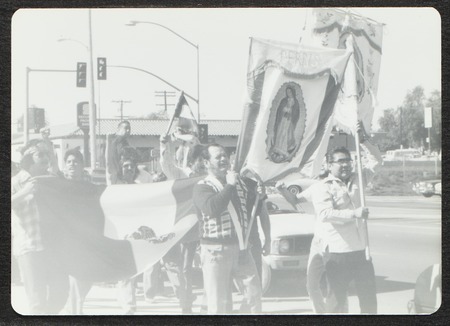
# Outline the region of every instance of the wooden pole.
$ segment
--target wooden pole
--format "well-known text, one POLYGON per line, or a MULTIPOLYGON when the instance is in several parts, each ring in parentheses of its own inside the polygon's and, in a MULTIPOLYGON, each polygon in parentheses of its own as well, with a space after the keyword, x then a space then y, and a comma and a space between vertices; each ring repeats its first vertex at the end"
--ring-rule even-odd
MULTIPOLYGON (((360 196, 361 206, 364 207, 366 206, 365 197, 365 193, 363 177, 362 171, 361 156, 360 143, 359 134, 357 130, 355 133, 355 141, 357 157, 356 156, 357 162, 357 168, 359 183, 360 196)), ((369 241, 367 219, 362 219, 364 234, 366 259, 369 261, 371 260, 371 256, 370 252, 369 241)))

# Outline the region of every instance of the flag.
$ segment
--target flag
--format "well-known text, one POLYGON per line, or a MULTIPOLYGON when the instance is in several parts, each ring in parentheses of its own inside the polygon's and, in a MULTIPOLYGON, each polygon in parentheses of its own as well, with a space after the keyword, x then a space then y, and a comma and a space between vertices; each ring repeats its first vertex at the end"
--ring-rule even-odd
POLYGON ((362 121, 366 131, 370 132, 375 108, 377 104, 376 98, 377 92, 382 49, 383 24, 361 16, 337 9, 324 9, 313 9, 312 14, 313 20, 310 26, 310 35, 302 41, 313 46, 322 46, 330 48, 342 49, 349 48, 353 53, 345 73, 344 82, 336 104, 334 119, 338 128, 346 132, 354 133, 358 119, 362 121))
POLYGON ((53 257, 63 265, 69 274, 79 279, 95 282, 116 281, 132 277, 142 272, 161 259, 170 248, 174 245, 198 222, 191 199, 193 186, 200 180, 198 178, 184 179, 158 183, 123 185, 105 187, 82 182, 75 182, 55 177, 39 177, 35 196, 41 220, 41 232, 45 247, 53 253, 53 257), (146 230, 154 235, 148 240, 139 239, 146 230))
POLYGON ((316 157, 324 157, 331 129, 331 120, 333 109, 350 52, 345 50, 308 47, 302 45, 258 39, 251 39, 250 54, 248 69, 247 98, 244 108, 241 130, 236 152, 235 167, 237 171, 248 168, 256 172, 264 183, 280 179, 289 174, 300 171, 309 176, 319 173, 322 161, 316 157))
POLYGON ((178 127, 178 130, 185 134, 192 135, 198 135, 198 125, 196 120, 189 105, 185 96, 184 97, 184 92, 181 92, 174 112, 173 119, 177 119, 176 127, 178 127))

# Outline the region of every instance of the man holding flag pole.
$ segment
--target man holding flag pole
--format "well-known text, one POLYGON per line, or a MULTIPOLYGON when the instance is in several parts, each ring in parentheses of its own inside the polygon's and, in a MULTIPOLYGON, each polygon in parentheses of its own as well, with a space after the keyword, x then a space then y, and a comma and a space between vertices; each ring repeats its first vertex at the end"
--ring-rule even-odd
MULTIPOLYGON (((381 162, 381 156, 377 148, 365 141, 365 128, 370 129, 375 105, 382 48, 383 24, 350 12, 337 9, 320 8, 312 10, 313 23, 308 25, 309 33, 303 35, 301 42, 305 44, 351 50, 350 60, 345 70, 344 81, 334 108, 333 121, 339 128, 355 136, 357 159, 357 170, 359 177, 359 199, 365 208, 364 187, 369 181, 366 174, 364 179, 361 161, 360 142, 365 144, 370 153, 375 154, 377 162, 372 168, 381 162), (356 121, 358 121, 357 133, 355 129, 356 121)), ((318 247, 322 241, 316 233, 315 238, 318 245, 313 243, 311 247, 311 255, 315 252, 319 253, 309 259, 308 270, 308 290, 315 312, 325 312, 325 308, 320 294, 319 281, 325 269, 323 260, 320 253, 324 249, 318 247)), ((361 233, 365 246, 365 255, 367 260, 371 261, 368 237, 367 222, 365 218, 361 222, 361 233)), ((339 312, 347 312, 346 303, 341 299, 339 312)), ((328 297, 327 307, 334 305, 328 297)))
MULTIPOLYGON (((354 173, 352 168, 353 162, 349 151, 345 148, 337 148, 330 151, 327 155, 327 162, 330 175, 314 187, 311 195, 318 220, 316 232, 322 243, 327 280, 329 285, 329 292, 326 305, 326 313, 346 313, 347 291, 350 281, 354 279, 362 313, 377 313, 377 307, 374 269, 371 259, 367 255, 368 251, 367 220, 369 213, 363 199, 363 189, 372 178, 376 169, 382 161, 380 153, 376 147, 369 143, 364 135, 364 130, 359 122, 357 142, 361 138, 361 144, 369 154, 370 158, 364 169, 358 167, 359 174, 354 173)), ((359 158, 357 164, 361 165, 359 158)))
POLYGON ((253 257, 248 249, 248 239, 247 235, 251 228, 250 221, 249 189, 239 177, 237 172, 230 170, 229 158, 224 148, 217 144, 209 144, 203 152, 206 167, 208 171, 208 176, 194 187, 193 199, 200 223, 200 232, 201 254, 204 288, 208 302, 208 314, 226 314, 231 287, 231 279, 234 278, 242 288, 244 297, 241 307, 241 313, 261 313, 261 299, 262 293, 261 284, 253 257))

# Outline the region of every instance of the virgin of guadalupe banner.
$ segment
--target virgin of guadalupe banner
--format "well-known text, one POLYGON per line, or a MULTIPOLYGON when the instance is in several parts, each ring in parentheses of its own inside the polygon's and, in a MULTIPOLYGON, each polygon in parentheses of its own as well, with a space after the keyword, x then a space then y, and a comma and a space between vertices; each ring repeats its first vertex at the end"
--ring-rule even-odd
POLYGON ((351 52, 343 50, 307 47, 302 45, 259 39, 251 39, 250 54, 248 69, 248 82, 247 95, 236 154, 235 169, 250 168, 259 175, 263 182, 273 181, 300 170, 305 174, 311 176, 318 173, 326 150, 331 129, 331 118, 342 78, 351 52))
POLYGON ((339 95, 336 105, 334 119, 337 126, 344 131, 353 133, 358 119, 363 121, 365 129, 369 132, 371 128, 378 87, 378 80, 381 60, 382 48, 383 24, 377 22, 367 18, 337 9, 313 9, 312 14, 313 21, 308 25, 310 30, 301 42, 314 46, 321 46, 329 48, 342 49, 349 48, 354 51, 345 74, 342 91, 339 95), (349 38, 353 39, 349 43, 349 38))

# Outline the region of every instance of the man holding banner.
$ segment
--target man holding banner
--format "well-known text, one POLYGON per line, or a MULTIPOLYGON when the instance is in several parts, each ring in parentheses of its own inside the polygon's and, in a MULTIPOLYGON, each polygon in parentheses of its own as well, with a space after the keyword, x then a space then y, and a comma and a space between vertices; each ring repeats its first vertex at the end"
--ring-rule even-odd
MULTIPOLYGON (((365 249, 367 242, 367 234, 364 228, 363 220, 368 218, 369 212, 368 208, 362 205, 359 180, 360 176, 364 181, 364 187, 373 177, 376 169, 382 161, 381 155, 377 148, 368 142, 364 136, 360 134, 361 144, 368 154, 369 158, 361 176, 353 172, 353 161, 349 151, 342 147, 331 150, 327 155, 327 163, 330 174, 312 189, 311 197, 313 202, 317 217, 316 233, 322 243, 327 281, 329 285, 329 292, 326 305, 326 313, 347 313, 347 292, 349 283, 354 279, 362 313, 377 313, 377 306, 374 269, 371 259, 366 259, 365 249)), ((362 123, 359 123, 359 133, 363 134, 362 123)))
POLYGON ((205 165, 208 171, 208 176, 194 187, 193 198, 200 224, 201 258, 205 292, 208 299, 208 314, 226 314, 227 302, 230 294, 231 286, 230 282, 233 277, 244 287, 244 298, 241 308, 242 313, 259 313, 261 309, 261 298, 262 294, 260 281, 252 255, 246 248, 244 240, 248 231, 249 223, 247 201, 248 190, 244 184, 238 177, 237 173, 233 171, 228 171, 230 167, 229 158, 223 147, 216 144, 209 144, 204 152, 205 165))

